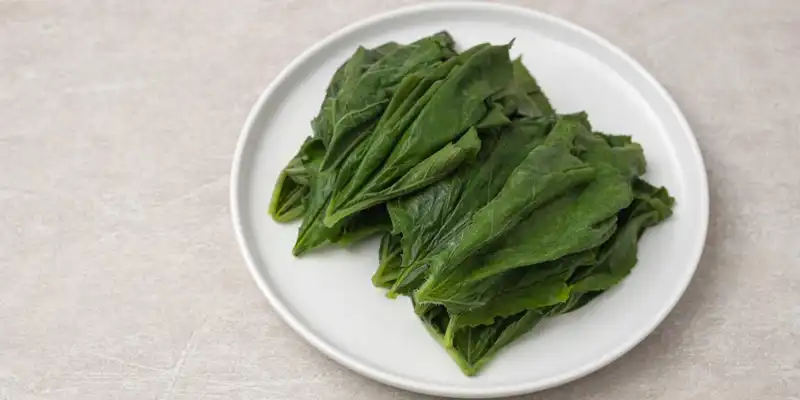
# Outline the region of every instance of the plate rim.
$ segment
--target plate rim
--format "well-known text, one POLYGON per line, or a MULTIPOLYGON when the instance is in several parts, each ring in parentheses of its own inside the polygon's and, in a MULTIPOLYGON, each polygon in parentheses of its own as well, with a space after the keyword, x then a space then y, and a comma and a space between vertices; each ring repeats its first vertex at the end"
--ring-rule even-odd
POLYGON ((532 393, 561 385, 584 377, 612 363, 640 343, 654 331, 674 308, 687 289, 696 271, 704 250, 707 238, 709 215, 709 201, 708 178, 704 160, 694 133, 677 104, 660 82, 655 78, 631 56, 600 35, 568 20, 536 10, 514 5, 463 1, 447 1, 441 2, 408 6, 364 18, 335 31, 306 49, 292 60, 269 84, 252 107, 241 130, 237 142, 231 169, 229 198, 232 223, 239 248, 251 275, 274 310, 296 333, 322 353, 351 370, 376 381, 401 389, 437 396, 452 396, 463 398, 504 397, 532 393), (607 351, 604 356, 579 368, 550 378, 518 384, 498 384, 489 388, 456 388, 446 385, 418 381, 393 374, 367 364, 345 353, 316 334, 297 319, 261 275, 245 237, 240 206, 240 179, 242 172, 242 159, 260 113, 272 93, 300 66, 308 59, 343 36, 368 26, 411 14, 454 9, 466 9, 510 12, 555 23, 587 37, 611 52, 627 64, 649 84, 664 101, 685 134, 693 158, 699 161, 701 176, 697 177, 702 190, 699 195, 701 220, 699 224, 700 240, 693 250, 691 271, 684 277, 679 290, 675 291, 651 324, 646 326, 621 344, 607 351))

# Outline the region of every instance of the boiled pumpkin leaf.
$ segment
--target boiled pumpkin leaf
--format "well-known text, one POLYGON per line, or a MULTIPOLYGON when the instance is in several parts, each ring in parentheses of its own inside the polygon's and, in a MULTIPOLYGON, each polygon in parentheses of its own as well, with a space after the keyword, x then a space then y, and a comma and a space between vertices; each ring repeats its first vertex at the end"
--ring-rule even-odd
MULTIPOLYGON (((453 68, 430 95, 429 99, 406 129, 390 125, 388 140, 376 142, 358 171, 343 190, 337 191, 326 213, 325 224, 332 227, 342 219, 375 204, 423 187, 426 183, 413 180, 403 180, 403 178, 445 146, 458 138, 483 119, 489 111, 485 100, 508 84, 511 67, 507 46, 481 46, 472 53, 466 52, 452 59, 463 63, 453 68), (399 182, 403 182, 402 186, 395 186, 399 182)), ((452 171, 457 165, 453 163, 437 163, 442 169, 436 171, 439 176, 444 171, 452 171)), ((382 137, 385 133, 381 130, 376 133, 382 137)))
POLYGON ((379 252, 379 267, 373 275, 371 280, 376 287, 382 287, 386 288, 390 287, 400 274, 402 267, 401 260, 402 254, 402 250, 400 242, 400 235, 387 232, 382 237, 379 252))
POLYGON ((620 213, 620 227, 614 235, 601 249, 600 262, 596 265, 581 272, 573 278, 573 291, 580 293, 607 290, 619 282, 630 273, 637 261, 638 240, 646 229, 659 223, 670 216, 674 201, 664 188, 657 188, 642 180, 638 180, 634 186, 635 199, 629 208, 620 213))
POLYGON ((475 212, 491 200, 502 188, 507 178, 532 149, 542 143, 553 122, 551 118, 516 120, 510 125, 485 136, 484 143, 476 161, 463 166, 458 172, 417 194, 389 203, 389 212, 396 230, 402 233, 404 272, 391 293, 406 293, 415 288, 408 283, 427 267, 423 261, 427 256, 439 252, 452 245, 454 240, 475 212))
POLYGON ((522 162, 513 171, 496 197, 474 214, 468 224, 453 241, 453 246, 429 258, 430 274, 423 285, 415 293, 415 300, 420 303, 430 302, 467 309, 478 305, 464 299, 474 296, 469 294, 456 301, 453 296, 465 285, 470 285, 464 279, 472 274, 471 268, 479 268, 477 263, 464 263, 467 259, 510 231, 532 211, 572 188, 594 179, 595 169, 571 154, 574 149, 574 134, 583 126, 570 119, 561 118, 557 123, 543 145, 534 148, 522 162))
POLYGON ((303 216, 309 200, 310 186, 310 176, 318 167, 324 155, 324 149, 321 140, 309 137, 305 141, 296 155, 281 172, 273 192, 269 208, 269 212, 276 222, 289 222, 303 216))
POLYGON ((327 151, 320 168, 324 171, 342 161, 359 141, 369 134, 369 127, 381 116, 398 84, 409 74, 422 73, 437 66, 454 55, 452 38, 446 33, 440 33, 407 45, 385 45, 375 50, 368 50, 362 47, 344 64, 339 77, 335 77, 331 85, 333 90, 329 91, 318 116, 312 121, 316 134, 323 139, 327 151))
POLYGON ((509 46, 482 44, 457 54, 451 36, 444 31, 406 45, 390 42, 371 49, 360 47, 333 74, 318 115, 312 120, 312 134, 280 174, 268 208, 274 220, 282 223, 303 217, 293 252, 298 255, 329 243, 345 246, 380 234, 379 265, 372 278, 373 285, 389 289, 388 296, 410 295, 414 312, 466 375, 473 376, 503 350, 542 321, 585 306, 629 275, 637 262, 638 242, 644 231, 670 217, 674 201, 664 188, 655 187, 642 179, 646 166, 643 149, 629 136, 593 132, 587 113, 558 115, 521 58, 510 61, 509 46))

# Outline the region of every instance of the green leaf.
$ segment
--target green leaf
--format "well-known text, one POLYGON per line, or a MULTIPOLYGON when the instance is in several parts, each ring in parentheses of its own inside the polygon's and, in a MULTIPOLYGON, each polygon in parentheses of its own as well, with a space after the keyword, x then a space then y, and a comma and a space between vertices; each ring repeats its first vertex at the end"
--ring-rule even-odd
MULTIPOLYGON (((425 187, 442 179, 452 172, 467 160, 474 159, 481 146, 481 142, 478 137, 477 130, 473 128, 469 131, 456 142, 447 145, 412 168, 389 188, 373 194, 361 201, 356 209, 347 209, 342 213, 348 216, 365 208, 386 202, 425 187)), ((339 221, 334 217, 335 223, 339 221)))
POLYGON ((317 116, 311 120, 311 124, 315 139, 320 139, 326 147, 330 142, 333 134, 333 127, 331 116, 335 111, 338 102, 337 98, 345 88, 353 87, 358 80, 369 67, 379 59, 385 55, 381 52, 374 52, 360 46, 349 59, 339 67, 333 76, 326 90, 325 97, 319 111, 317 116))
POLYGON ((487 326, 467 327, 456 332, 450 341, 445 337, 447 327, 453 324, 452 317, 443 306, 420 306, 415 303, 415 309, 421 321, 428 331, 445 349, 466 376, 474 376, 503 349, 519 337, 533 329, 543 318, 543 314, 536 311, 526 311, 513 316, 499 319, 491 325, 487 326))
POLYGON ((505 319, 491 326, 495 331, 499 332, 489 348, 472 365, 472 370, 477 372, 497 355, 501 350, 526 333, 532 330, 544 317, 536 311, 527 311, 512 317, 505 319))
POLYGON ((543 315, 535 311, 527 311, 513 316, 501 319, 491 325, 484 325, 462 329, 455 333, 452 341, 452 345, 447 351, 467 376, 474 376, 505 347, 521 336, 534 328, 542 319, 543 315))
POLYGON ((290 180, 286 180, 286 176, 282 174, 279 178, 279 189, 274 192, 273 202, 271 202, 269 211, 275 221, 284 223, 293 221, 302 217, 305 211, 305 202, 308 196, 309 191, 309 187, 304 185, 300 185, 295 182, 290 180))
POLYGON ((293 255, 298 256, 308 251, 328 243, 331 236, 335 235, 336 229, 325 226, 322 222, 322 216, 324 209, 329 201, 335 178, 335 173, 329 171, 325 172, 319 172, 311 176, 310 183, 310 198, 306 210, 306 214, 300 227, 297 240, 293 249, 293 255))
POLYGON ((576 143, 582 150, 580 158, 589 163, 596 164, 604 164, 608 165, 630 180, 640 176, 646 171, 646 161, 641 146, 637 143, 632 142, 629 138, 625 139, 624 137, 604 135, 599 133, 587 134, 578 135, 576 139, 576 143))
POLYGON ((576 132, 584 128, 580 124, 569 119, 562 118, 557 123, 543 145, 534 148, 520 165, 516 167, 496 197, 473 215, 469 223, 453 241, 453 245, 430 259, 430 276, 415 294, 415 300, 420 303, 431 302, 461 308, 469 308, 475 305, 468 301, 458 300, 451 302, 472 272, 470 269, 476 268, 478 264, 470 263, 471 268, 461 267, 467 259, 511 230, 531 212, 572 188, 594 178, 595 170, 571 154, 573 147, 571 143, 576 132))
POLYGON ((436 67, 456 53, 452 50, 452 40, 447 33, 440 33, 405 46, 393 44, 386 44, 375 50, 368 50, 362 47, 338 70, 326 94, 326 98, 318 115, 312 122, 315 132, 324 141, 327 152, 321 166, 321 170, 326 170, 340 163, 358 143, 363 140, 386 107, 394 91, 403 78, 410 74, 423 72, 436 67))
POLYGON ((468 326, 489 325, 493 323, 495 319, 514 315, 527 310, 535 310, 567 301, 572 289, 565 283, 576 268, 583 265, 591 265, 596 262, 594 252, 586 251, 541 264, 534 265, 509 271, 494 281, 495 285, 487 290, 491 295, 485 295, 485 304, 467 311, 459 315, 457 328, 468 326))
POLYGON ((310 187, 309 178, 321 160, 324 154, 324 149, 320 140, 308 137, 296 155, 281 172, 273 192, 269 208, 269 213, 276 222, 290 222, 303 216, 309 197, 310 187))
POLYGON ((618 283, 628 275, 637 262, 638 240, 646 229, 659 223, 670 216, 674 201, 664 188, 656 188, 642 180, 637 180, 635 187, 635 199, 629 208, 620 213, 621 226, 611 239, 601 249, 600 263, 580 272, 574 278, 573 292, 581 293, 607 290, 618 283))
POLYGON ((369 148, 364 157, 357 160, 357 164, 348 169, 348 175, 342 174, 343 178, 337 182, 337 196, 345 198, 350 195, 368 180, 373 172, 383 164, 384 160, 408 127, 412 124, 423 109, 436 93, 443 83, 444 78, 458 66, 462 64, 474 53, 489 45, 479 45, 453 58, 440 65, 428 75, 408 75, 401 83, 401 89, 393 97, 386 111, 381 118, 376 129, 377 134, 373 135, 369 148))
POLYGON ((465 165, 451 177, 437 183, 414 195, 389 203, 389 210, 395 229, 402 234, 404 271, 402 280, 391 291, 406 293, 417 287, 409 286, 408 277, 414 278, 426 269, 426 265, 419 262, 431 254, 442 251, 452 245, 452 241, 465 226, 474 213, 496 196, 516 166, 523 161, 530 151, 544 141, 545 136, 552 126, 552 119, 515 120, 512 125, 484 138, 483 145, 476 161, 465 165))
POLYGON ((507 87, 493 96, 493 100, 501 106, 505 115, 516 115, 524 117, 537 117, 551 115, 555 112, 536 81, 522 62, 521 58, 518 58, 513 61, 513 79, 507 87))
MULTIPOLYGON (((298 237, 292 252, 296 257, 311 250, 328 244, 342 236, 342 231, 347 224, 347 220, 333 227, 328 227, 323 223, 324 211, 330 201, 337 174, 348 173, 348 168, 355 164, 353 160, 362 157, 368 146, 368 142, 364 141, 350 154, 338 171, 334 169, 325 171, 319 171, 319 163, 310 163, 308 168, 309 174, 309 196, 303 221, 299 229, 298 237)), ((322 160, 318 156, 313 160, 322 160)))
POLYGON ((470 274, 469 279, 478 280, 514 268, 555 260, 566 255, 591 249, 600 245, 610 238, 616 228, 616 214, 632 202, 632 192, 630 182, 615 170, 601 165, 596 165, 598 172, 595 180, 585 187, 576 188, 535 211, 488 250, 481 258, 481 267, 470 274))
POLYGON ((391 221, 387 211, 385 205, 379 205, 355 215, 344 222, 339 230, 328 239, 340 246, 347 246, 361 241, 377 234, 382 234, 392 231, 392 226, 391 221))
MULTIPOLYGON (((461 245, 468 248, 455 257, 446 255, 432 260, 431 277, 415 294, 415 299, 421 303, 430 302, 446 305, 451 312, 462 312, 482 305, 495 282, 489 278, 512 269, 556 260, 567 255, 592 249, 606 242, 616 230, 616 215, 633 201, 633 194, 630 175, 638 173, 643 155, 638 147, 612 148, 602 136, 589 132, 579 121, 562 119, 559 123, 566 122, 572 128, 558 130, 558 124, 546 141, 566 145, 570 137, 580 151, 582 159, 597 170, 596 178, 586 186, 575 187, 526 216, 504 232, 503 237, 490 245, 491 239, 473 242, 463 240, 455 247, 457 251, 461 245), (467 257, 479 251, 478 259, 467 261, 467 257), (437 267, 437 261, 446 267, 437 267)), ((488 216, 504 221, 502 212, 493 212, 488 216)), ((489 229, 478 233, 488 235, 489 229)), ((499 196, 493 202, 503 201, 499 196)), ((505 228, 509 223, 501 224, 505 228)))
POLYGON ((563 277, 557 276, 546 280, 534 283, 526 287, 508 291, 495 297, 483 306, 470 310, 458 315, 458 324, 456 328, 467 326, 491 325, 496 318, 511 316, 526 310, 532 310, 564 302, 568 299, 571 290, 566 284, 563 277))
MULTIPOLYGON (((342 219, 374 204, 419 188, 426 183, 402 180, 407 174, 417 172, 413 169, 450 143, 456 140, 485 117, 489 110, 485 101, 509 82, 511 68, 507 46, 479 46, 473 53, 467 52, 451 59, 455 63, 463 63, 453 67, 439 85, 432 85, 425 95, 427 101, 417 114, 406 114, 414 120, 400 126, 380 122, 377 134, 382 140, 376 141, 354 177, 343 190, 337 192, 326 214, 325 221, 327 225, 332 226, 342 219), (405 183, 402 187, 394 186, 399 182, 405 183)), ((456 165, 451 164, 447 169, 452 170, 456 165)))
POLYGON ((419 73, 423 74, 436 67, 456 53, 452 50, 452 40, 446 32, 422 39, 407 46, 382 46, 380 51, 372 51, 371 54, 381 54, 380 58, 366 68, 356 68, 360 71, 352 73, 358 78, 351 80, 352 84, 343 88, 337 98, 329 104, 327 116, 330 130, 330 141, 326 143, 327 153, 320 169, 325 170, 342 161, 358 142, 370 132, 368 128, 374 124, 387 105, 398 84, 409 74, 419 73))
POLYGON ((399 275, 402 269, 401 259, 402 255, 402 249, 400 241, 401 236, 388 232, 383 235, 380 246, 379 253, 379 267, 373 275, 371 280, 376 287, 390 287, 399 275))
POLYGON ((487 130, 505 127, 511 125, 512 121, 508 118, 504 112, 502 105, 495 103, 486 115, 476 126, 477 129, 482 130, 487 130))

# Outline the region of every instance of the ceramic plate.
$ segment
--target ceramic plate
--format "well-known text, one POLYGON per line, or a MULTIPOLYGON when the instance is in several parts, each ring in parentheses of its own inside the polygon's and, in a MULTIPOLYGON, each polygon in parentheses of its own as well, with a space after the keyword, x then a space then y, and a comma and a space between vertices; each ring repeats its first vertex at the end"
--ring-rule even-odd
POLYGON ((493 397, 527 393, 558 385, 591 373, 621 356, 653 331, 678 301, 693 275, 703 247, 708 219, 708 196, 706 174, 696 141, 680 110, 659 83, 626 54, 598 36, 568 22, 532 10, 482 3, 440 3, 391 12, 347 27, 313 46, 290 64, 263 93, 247 119, 238 144, 232 171, 231 200, 234 227, 250 272, 270 302, 289 325, 316 348, 352 370, 389 385, 428 394, 458 397, 493 397), (309 121, 317 112, 326 87, 335 69, 360 45, 370 47, 389 41, 408 42, 441 30, 450 31, 461 49, 486 41, 497 44, 515 40, 511 55, 520 54, 559 112, 587 111, 597 130, 629 134, 644 147, 649 165, 646 178, 654 183, 667 186, 677 202, 673 218, 646 233, 640 244, 639 264, 625 281, 577 312, 546 321, 498 355, 477 377, 466 378, 413 314, 408 299, 389 300, 369 282, 377 263, 377 242, 366 243, 354 249, 326 251, 295 259, 290 252, 299 226, 276 224, 266 212, 278 173, 292 157, 310 131, 309 121))

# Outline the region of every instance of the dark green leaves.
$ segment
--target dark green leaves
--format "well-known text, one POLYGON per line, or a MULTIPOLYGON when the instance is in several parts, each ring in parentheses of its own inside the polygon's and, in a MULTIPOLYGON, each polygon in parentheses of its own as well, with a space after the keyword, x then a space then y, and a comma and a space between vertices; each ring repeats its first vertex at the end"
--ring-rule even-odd
POLYGON ((404 270, 401 278, 391 292, 406 293, 409 279, 420 269, 428 267, 421 261, 430 255, 451 247, 468 223, 473 214, 496 196, 515 167, 526 158, 531 150, 543 142, 553 123, 551 117, 532 120, 519 120, 487 137, 476 161, 465 165, 456 173, 449 178, 441 181, 414 196, 408 197, 389 203, 389 210, 395 229, 402 233, 404 270))
POLYGON ((340 179, 331 202, 326 212, 325 225, 333 226, 344 218, 378 203, 390 200, 428 185, 452 171, 473 153, 474 144, 463 151, 459 151, 459 137, 484 118, 489 111, 486 100, 510 83, 512 69, 507 46, 479 46, 471 51, 455 57, 442 73, 434 72, 435 76, 428 80, 423 79, 405 101, 414 103, 413 107, 398 107, 402 109, 408 108, 409 112, 401 117, 396 112, 384 117, 379 123, 375 134, 377 138, 373 143, 352 179, 340 179), (445 148, 449 143, 456 143, 454 148, 445 148))
POLYGON ((553 110, 548 100, 542 92, 537 82, 529 72, 522 62, 521 58, 517 58, 513 63, 513 79, 508 86, 494 96, 494 101, 499 104, 506 115, 517 115, 521 117, 538 117, 552 114, 553 110))
POLYGON ((386 232, 382 238, 379 251, 379 267, 372 277, 372 281, 375 286, 387 288, 391 286, 401 273, 402 261, 402 250, 400 242, 401 236, 386 232))
POLYGON ((296 256, 329 243, 344 246, 380 234, 379 264, 371 280, 374 286, 387 289, 387 296, 410 295, 414 312, 467 376, 475 374, 515 340, 532 329, 541 321, 582 307, 629 275, 637 262, 638 241, 646 229, 669 218, 674 201, 664 188, 653 187, 641 178, 647 168, 642 148, 629 137, 593 132, 586 113, 557 115, 534 77, 520 59, 509 60, 509 46, 477 45, 457 55, 449 34, 440 33, 407 45, 391 42, 373 49, 360 48, 335 72, 318 115, 312 121, 313 133, 279 176, 268 211, 279 223, 303 218, 293 252, 296 256))
POLYGON ((319 167, 325 151, 320 140, 308 137, 304 143, 298 153, 283 170, 279 176, 271 200, 269 212, 277 222, 289 222, 302 217, 305 212, 309 198, 311 177, 319 167))
POLYGON ((396 87, 406 75, 418 73, 424 74, 426 70, 435 68, 444 61, 454 55, 452 48, 453 41, 447 33, 441 33, 404 46, 391 43, 372 50, 361 48, 338 70, 331 83, 325 100, 319 114, 312 122, 316 135, 322 139, 327 150, 321 165, 322 170, 328 169, 344 159, 358 142, 364 139, 387 105, 396 87))
POLYGON ((600 260, 597 264, 590 267, 573 277, 574 284, 573 291, 579 293, 607 290, 628 275, 637 262, 637 243, 644 230, 659 223, 671 215, 671 211, 674 201, 664 188, 656 188, 642 180, 637 180, 634 184, 635 199, 632 204, 620 214, 620 227, 611 239, 602 246, 600 260))

